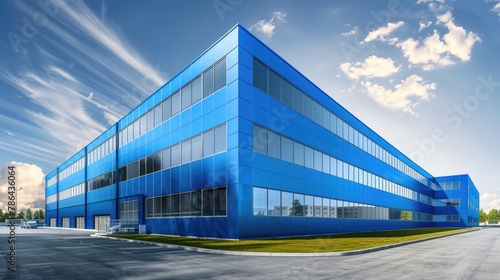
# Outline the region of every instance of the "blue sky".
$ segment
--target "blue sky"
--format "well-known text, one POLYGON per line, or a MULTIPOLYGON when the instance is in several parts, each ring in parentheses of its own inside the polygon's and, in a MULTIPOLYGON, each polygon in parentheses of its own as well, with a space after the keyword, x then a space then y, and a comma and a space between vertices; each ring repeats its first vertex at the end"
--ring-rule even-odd
MULTIPOLYGON (((315 2, 297 1, 216 0, 204 1, 57 1, 43 0, 39 1, 0 1, 0 99, 0 165, 17 162, 27 176, 24 205, 42 205, 41 174, 51 171, 113 124, 182 69, 238 22, 243 25, 342 105, 383 137, 434 175, 469 174, 482 194, 481 208, 500 208, 500 185, 497 180, 500 133, 498 127, 500 120, 500 75, 498 50, 500 46, 500 1, 401 1, 319 1, 315 2)), ((5 184, 5 176, 1 176, 0 185, 5 184)))

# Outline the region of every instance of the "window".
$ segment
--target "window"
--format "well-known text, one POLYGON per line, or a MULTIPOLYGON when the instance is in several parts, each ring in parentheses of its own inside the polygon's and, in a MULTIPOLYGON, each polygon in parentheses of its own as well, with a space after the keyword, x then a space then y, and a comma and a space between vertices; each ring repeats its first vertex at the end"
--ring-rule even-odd
POLYGON ((200 216, 201 214, 201 191, 194 191, 192 192, 191 193, 191 215, 194 216, 200 216))
POLYGON ((190 83, 188 84, 182 88, 181 92, 182 106, 182 110, 183 110, 191 106, 191 102, 192 94, 191 89, 191 85, 190 83))
POLYGON ((171 98, 172 100, 172 116, 173 116, 179 113, 181 109, 181 101, 180 92, 178 91, 174 93, 171 98))
POLYGON ((147 115, 145 115, 140 118, 140 134, 138 135, 142 135, 146 133, 147 131, 147 115))
MULTIPOLYGON (((290 84, 289 86, 290 86, 292 92, 293 98, 293 109, 300 113, 300 114, 304 114, 304 95, 298 88, 294 87, 290 84)), ((284 87, 283 87, 284 89, 286 88, 284 87)))
POLYGON ((171 166, 171 162, 170 149, 165 149, 164 151, 163 149, 162 165, 164 169, 172 167, 171 166))
POLYGON ((214 92, 217 91, 223 87, 226 86, 226 62, 225 58, 220 61, 214 66, 214 92))
POLYGON ((213 68, 211 68, 209 69, 203 73, 203 88, 204 98, 208 97, 210 95, 214 92, 214 82, 213 78, 214 72, 213 68))
POLYGON ((255 87, 266 93, 268 92, 267 86, 268 74, 267 67, 259 61, 255 59, 253 61, 253 81, 254 87, 255 87))
POLYGON ((162 217, 167 217, 171 215, 171 196, 163 196, 162 199, 162 217))
POLYGON ((122 166, 124 167, 119 168, 118 172, 119 174, 119 182, 122 182, 127 180, 127 166, 122 166))
MULTIPOLYGON (((295 110, 294 103, 294 94, 293 90, 295 89, 292 84, 288 82, 289 81, 283 79, 282 82, 282 94, 281 101, 286 105, 291 108, 294 108, 295 110)), ((301 104, 300 104, 301 106, 303 105, 301 104)))
POLYGON ((268 215, 267 214, 267 190, 263 188, 259 188, 255 187, 253 189, 253 215, 262 216, 268 215))
POLYGON ((261 127, 254 125, 253 128, 253 149, 254 151, 260 153, 268 155, 267 154, 267 150, 268 144, 267 146, 268 140, 268 135, 267 130, 261 127))
POLYGON ((293 197, 293 193, 285 192, 281 192, 281 196, 282 208, 281 206, 282 212, 282 216, 294 216, 296 215, 292 215, 293 206, 294 204, 293 197))
POLYGON ((177 166, 181 164, 181 148, 179 144, 178 144, 171 147, 171 166, 177 166))
POLYGON ((271 216, 281 216, 281 210, 280 191, 272 190, 268 190, 268 214, 271 216))
POLYGON ((214 131, 212 130, 209 131, 204 133, 203 138, 203 153, 204 157, 206 157, 214 154, 214 147, 215 149, 214 142, 214 131))
POLYGON ((268 131, 268 155, 276 158, 280 158, 281 154, 281 136, 277 134, 270 131, 268 131))
POLYGON ((171 215, 174 216, 180 216, 181 211, 180 206, 181 205, 180 196, 179 194, 174 194, 176 195, 171 195, 171 215))
POLYGON ((146 174, 146 161, 144 158, 139 161, 140 172, 140 176, 142 176, 146 174))
POLYGON ((308 118, 312 120, 313 118, 313 103, 314 101, 312 99, 305 95, 303 95, 304 111, 304 115, 308 118))
POLYGON ((226 192, 226 188, 222 188, 218 188, 214 189, 214 215, 217 216, 224 216, 228 213, 226 209, 227 205, 226 199, 227 200, 226 196, 227 196, 226 192))
POLYGON ((154 108, 154 125, 155 127, 162 123, 162 107, 159 105, 154 108))
POLYGON ((162 102, 163 115, 163 119, 161 120, 165 121, 168 120, 171 116, 171 98, 169 98, 162 102))
POLYGON ((191 84, 192 94, 192 104, 193 104, 199 101, 202 97, 201 80, 201 76, 196 77, 191 84))
POLYGON ((314 165, 313 160, 314 162, 313 150, 310 148, 306 146, 305 147, 305 167, 312 168, 313 168, 314 165))
MULTIPOLYGON (((273 71, 269 71, 269 95, 278 100, 281 101, 281 77, 273 71)), ((286 98, 291 100, 292 96, 290 95, 286 98)), ((290 104, 291 106, 291 101, 290 104)))
POLYGON ((187 163, 191 161, 191 140, 187 140, 187 141, 182 142, 182 164, 187 163))
POLYGON ((318 151, 314 150, 314 169, 318 171, 322 171, 322 153, 318 151))
POLYGON ((281 137, 281 159, 289 162, 293 162, 293 153, 294 155, 293 146, 293 141, 285 137, 281 137))
POLYGON ((304 166, 304 145, 300 144, 301 143, 294 142, 294 163, 299 165, 304 166))
POLYGON ((213 203, 214 197, 214 190, 212 189, 207 189, 209 190, 204 190, 202 191, 203 209, 202 215, 205 216, 213 216, 214 214, 214 201, 213 203))
POLYGON ((137 161, 128 165, 128 170, 127 168, 128 174, 128 179, 132 179, 138 177, 139 175, 139 162, 137 161))
POLYGON ((195 137, 191 139, 192 151, 192 161, 202 158, 202 139, 201 135, 195 137))
POLYGON ((191 215, 191 202, 190 193, 182 193, 181 196, 181 216, 187 216, 191 215))
POLYGON ((224 125, 222 126, 220 126, 215 129, 215 148, 214 152, 217 153, 218 153, 222 152, 226 150, 226 126, 224 125))
POLYGON ((322 113, 323 108, 315 101, 312 102, 313 106, 313 118, 312 118, 314 122, 321 125, 322 123, 322 113))

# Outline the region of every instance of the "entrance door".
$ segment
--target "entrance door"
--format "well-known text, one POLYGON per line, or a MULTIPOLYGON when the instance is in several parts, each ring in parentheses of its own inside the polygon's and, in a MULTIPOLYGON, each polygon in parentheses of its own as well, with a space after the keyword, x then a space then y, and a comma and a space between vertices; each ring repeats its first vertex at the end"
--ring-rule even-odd
POLYGON ((96 215, 98 216, 94 216, 94 228, 99 232, 106 232, 109 230, 110 226, 110 215, 96 215))

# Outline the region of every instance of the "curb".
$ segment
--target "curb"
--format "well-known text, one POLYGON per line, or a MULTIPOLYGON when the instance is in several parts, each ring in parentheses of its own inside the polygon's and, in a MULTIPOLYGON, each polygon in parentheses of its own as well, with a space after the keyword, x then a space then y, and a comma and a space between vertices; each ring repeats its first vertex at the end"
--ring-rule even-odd
POLYGON ((416 240, 382 246, 365 249, 349 251, 339 252, 309 253, 283 253, 261 252, 251 252, 233 251, 210 249, 196 247, 177 245, 130 239, 113 237, 105 235, 90 235, 94 237, 116 240, 120 240, 129 242, 133 242, 141 244, 146 244, 169 248, 172 249, 177 249, 189 251, 194 251, 204 253, 224 255, 249 256, 289 257, 319 257, 342 256, 348 256, 362 254, 384 250, 399 247, 432 240, 456 235, 473 232, 480 230, 480 228, 469 231, 462 232, 416 240))

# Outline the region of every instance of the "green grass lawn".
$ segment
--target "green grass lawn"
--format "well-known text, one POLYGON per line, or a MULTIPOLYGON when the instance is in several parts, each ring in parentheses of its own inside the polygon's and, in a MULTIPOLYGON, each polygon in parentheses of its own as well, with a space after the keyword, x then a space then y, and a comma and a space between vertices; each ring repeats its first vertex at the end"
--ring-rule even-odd
POLYGON ((425 229, 417 229, 374 232, 347 234, 340 234, 324 236, 308 237, 265 239, 235 241, 227 240, 205 239, 156 235, 123 234, 111 235, 115 237, 187 246, 221 250, 253 252, 294 253, 311 253, 338 252, 365 249, 398 243, 433 237, 446 235, 474 230, 471 228, 452 229, 448 228, 427 228, 425 229))

